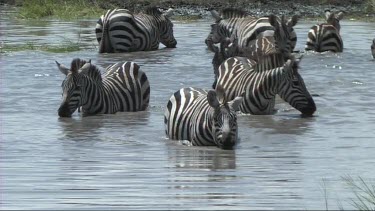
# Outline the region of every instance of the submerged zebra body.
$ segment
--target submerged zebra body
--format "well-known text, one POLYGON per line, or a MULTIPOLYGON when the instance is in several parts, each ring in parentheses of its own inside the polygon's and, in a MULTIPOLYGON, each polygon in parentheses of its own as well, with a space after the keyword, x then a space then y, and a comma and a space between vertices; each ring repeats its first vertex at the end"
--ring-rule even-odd
MULTIPOLYGON (((221 15, 217 12, 213 10, 211 12, 216 21, 215 23, 211 25, 211 31, 207 38, 208 39, 212 39, 214 43, 219 43, 222 39, 226 37, 237 37, 237 44, 240 50, 243 51, 254 43, 258 38, 267 37, 273 37, 274 31, 274 26, 271 25, 269 20, 272 15, 269 17, 256 18, 254 17, 248 16, 245 12, 231 9, 223 10, 221 15)), ((298 20, 298 16, 294 16, 289 20, 277 18, 276 21, 280 24, 284 23, 287 27, 288 32, 290 41, 287 47, 288 51, 291 52, 294 50, 296 44, 297 38, 296 32, 294 31, 293 26, 295 26, 298 20)))
POLYGON ((219 73, 217 86, 222 86, 225 91, 225 97, 229 100, 242 95, 244 92, 244 98, 240 107, 240 112, 260 115, 271 114, 275 113, 275 98, 277 94, 284 100, 303 114, 307 115, 311 115, 315 112, 316 108, 314 101, 307 89, 302 78, 298 72, 298 66, 299 60, 292 57, 285 62, 282 57, 278 58, 279 54, 273 54, 259 61, 254 66, 249 59, 241 57, 233 57, 226 60, 219 68, 219 73), (269 64, 274 65, 272 60, 280 62, 280 66, 275 68, 271 69, 269 64))
POLYGON ((332 13, 328 10, 325 13, 326 19, 326 23, 314 25, 309 31, 305 48, 306 51, 310 51, 323 52, 327 51, 336 52, 343 52, 343 42, 341 37, 340 32, 341 27, 339 22, 343 17, 343 12, 339 12, 338 14, 332 13))
POLYGON ((117 112, 134 111, 141 111, 146 109, 149 103, 150 87, 148 79, 145 73, 139 69, 139 66, 133 62, 116 63, 107 67, 103 76, 98 68, 89 61, 78 59, 73 59, 70 69, 57 62, 56 62, 59 69, 66 77, 62 84, 63 96, 63 100, 58 110, 59 117, 69 117, 74 113, 77 108, 81 107, 83 115, 106 114, 112 114, 117 112))
POLYGON ((129 52, 136 51, 140 51, 157 50, 160 42, 168 48, 176 48, 177 42, 173 34, 173 24, 169 19, 173 12, 172 8, 163 14, 155 7, 146 9, 145 13, 135 14, 126 9, 118 9, 108 10, 106 14, 101 16, 97 23, 95 31, 97 40, 99 44, 99 53, 129 52))
POLYGON ((173 94, 168 102, 164 115, 164 119, 166 135, 171 139, 176 140, 189 140, 193 146, 217 146, 223 149, 230 149, 236 144, 238 135, 237 126, 237 121, 236 112, 242 100, 242 97, 238 97, 231 101, 227 102, 224 96, 224 91, 219 86, 216 90, 204 91, 203 89, 191 88, 183 88, 173 94))

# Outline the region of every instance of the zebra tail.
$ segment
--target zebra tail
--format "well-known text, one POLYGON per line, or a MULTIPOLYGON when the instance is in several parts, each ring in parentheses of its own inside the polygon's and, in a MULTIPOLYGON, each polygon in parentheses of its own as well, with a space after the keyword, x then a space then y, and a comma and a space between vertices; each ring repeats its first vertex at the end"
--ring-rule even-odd
POLYGON ((103 21, 102 38, 99 47, 99 53, 110 53, 114 52, 110 41, 109 32, 109 17, 112 13, 114 11, 108 10, 104 17, 103 16, 103 21))

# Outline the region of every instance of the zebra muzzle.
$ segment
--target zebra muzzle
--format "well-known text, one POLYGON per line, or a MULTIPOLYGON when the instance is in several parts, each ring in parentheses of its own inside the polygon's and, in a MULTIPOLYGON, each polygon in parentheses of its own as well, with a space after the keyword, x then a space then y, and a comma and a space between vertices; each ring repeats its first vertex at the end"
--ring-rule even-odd
POLYGON ((67 104, 63 104, 59 107, 58 111, 58 115, 61 117, 71 117, 71 113, 69 107, 69 105, 67 104))

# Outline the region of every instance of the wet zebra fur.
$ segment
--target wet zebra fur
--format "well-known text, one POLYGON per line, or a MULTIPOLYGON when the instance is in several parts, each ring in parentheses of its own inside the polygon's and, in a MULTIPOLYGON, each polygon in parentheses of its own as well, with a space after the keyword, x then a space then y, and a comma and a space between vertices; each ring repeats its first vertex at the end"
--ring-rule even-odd
MULTIPOLYGON (((241 51, 253 44, 257 38, 266 37, 272 37, 274 32, 274 27, 270 24, 269 17, 265 17, 257 18, 246 15, 243 11, 239 10, 229 10, 227 9, 222 11, 221 16, 216 10, 211 10, 211 13, 215 20, 215 23, 211 25, 211 30, 206 39, 212 39, 214 43, 220 43, 224 37, 228 37, 232 38, 234 35, 237 39, 237 44, 241 51), (235 15, 237 11, 238 15, 235 15)), ((286 24, 289 35, 290 42, 287 48, 291 53, 294 49, 296 44, 297 38, 296 32, 294 31, 293 27, 297 24, 298 20, 298 16, 294 16, 288 20, 284 18, 283 19, 277 18, 277 23, 278 21, 280 25, 283 21, 286 24)))
POLYGON ((117 112, 132 111, 140 111, 144 110, 148 107, 150 94, 150 87, 148 79, 146 75, 135 62, 128 62, 116 63, 107 67, 103 76, 98 67, 84 60, 76 58, 72 61, 70 69, 61 64, 56 61, 58 68, 66 77, 62 83, 63 97, 62 101, 58 110, 59 117, 69 117, 74 113, 77 108, 81 107, 84 116, 98 114, 112 114, 117 112))
POLYGON ((173 33, 173 24, 169 18, 174 10, 170 9, 163 14, 155 7, 149 7, 144 13, 134 14, 126 9, 118 9, 108 10, 106 14, 101 16, 97 23, 95 31, 97 40, 99 44, 99 53, 129 52, 136 51, 141 51, 158 50, 160 42, 168 48, 172 48, 176 47, 177 43, 173 33))
POLYGON ((201 89, 189 87, 191 88, 183 88, 173 94, 168 102, 164 115, 165 130, 168 138, 175 140, 187 140, 194 146, 216 146, 223 149, 232 149, 237 142, 238 134, 236 110, 238 112, 238 107, 242 100, 242 97, 237 97, 231 101, 227 101, 224 96, 224 90, 218 86, 216 90, 205 91, 201 89))
POLYGON ((259 61, 254 66, 249 59, 242 57, 233 57, 226 60, 219 68, 219 73, 217 85, 223 87, 226 99, 230 100, 245 93, 240 109, 242 113, 261 115, 273 114, 275 111, 275 100, 277 94, 285 101, 305 115, 311 115, 315 112, 316 108, 314 101, 307 89, 301 76, 298 72, 298 66, 299 60, 292 57, 285 63, 279 67, 268 69, 269 60, 277 60, 283 63, 283 57, 279 54, 272 54, 259 61))
POLYGON ((315 25, 309 30, 305 48, 306 51, 310 51, 323 52, 327 51, 336 52, 343 52, 343 42, 341 37, 340 32, 341 27, 339 22, 343 17, 344 13, 340 12, 336 14, 328 10, 325 11, 326 23, 320 24, 315 25))

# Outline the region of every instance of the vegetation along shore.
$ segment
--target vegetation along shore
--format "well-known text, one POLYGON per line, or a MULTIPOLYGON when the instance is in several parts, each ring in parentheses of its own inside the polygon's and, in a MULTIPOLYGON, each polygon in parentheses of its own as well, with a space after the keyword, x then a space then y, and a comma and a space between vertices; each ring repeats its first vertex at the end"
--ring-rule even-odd
POLYGON ((211 18, 208 9, 212 8, 218 10, 229 7, 236 8, 241 8, 256 16, 262 16, 271 14, 280 15, 289 15, 296 14, 305 19, 311 18, 318 19, 323 18, 323 11, 327 9, 338 11, 344 11, 346 17, 350 20, 354 20, 371 21, 375 20, 375 0, 349 0, 345 1, 339 0, 281 0, 277 1, 267 0, 195 0, 67 0, 63 1, 45 0, 0 0, 0 4, 14 5, 18 12, 17 18, 30 19, 34 19, 51 17, 59 19, 74 19, 81 18, 98 17, 108 9, 115 8, 126 8, 134 12, 138 12, 149 6, 157 6, 163 9, 171 7, 175 9, 175 19, 192 19, 211 18))

